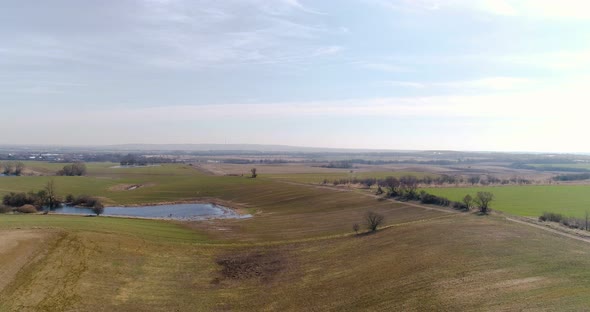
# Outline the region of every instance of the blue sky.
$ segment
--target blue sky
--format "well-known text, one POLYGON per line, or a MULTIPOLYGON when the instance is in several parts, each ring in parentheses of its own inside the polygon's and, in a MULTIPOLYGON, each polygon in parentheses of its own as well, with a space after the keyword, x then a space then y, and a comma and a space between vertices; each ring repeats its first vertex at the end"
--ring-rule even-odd
POLYGON ((587 128, 590 74, 590 3, 580 0, 350 0, 328 1, 285 0, 193 1, 184 0, 90 1, 22 1, 0 1, 0 104, 4 121, 0 125, 0 144, 48 144, 201 143, 247 143, 352 148, 489 150, 510 151, 590 152, 590 145, 583 135, 587 128))

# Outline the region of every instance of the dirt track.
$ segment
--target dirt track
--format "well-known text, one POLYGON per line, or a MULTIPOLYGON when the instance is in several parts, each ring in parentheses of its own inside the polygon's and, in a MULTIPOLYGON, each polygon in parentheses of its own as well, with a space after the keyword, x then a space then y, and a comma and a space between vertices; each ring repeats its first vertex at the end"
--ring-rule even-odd
POLYGON ((0 267, 0 291, 2 291, 12 280, 23 266, 29 262, 30 258, 34 257, 39 249, 50 235, 50 233, 45 231, 27 230, 0 230, 0 263, 3 263, 0 267))

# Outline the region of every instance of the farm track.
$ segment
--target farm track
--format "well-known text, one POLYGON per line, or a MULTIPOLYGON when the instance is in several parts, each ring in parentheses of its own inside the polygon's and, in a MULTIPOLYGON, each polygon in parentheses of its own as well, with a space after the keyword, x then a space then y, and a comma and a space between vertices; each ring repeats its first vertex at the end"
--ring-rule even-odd
POLYGON ((565 237, 574 239, 588 243, 590 243, 590 238, 586 238, 581 236, 551 228, 536 224, 513 217, 505 217, 506 220, 517 223, 533 227, 547 231, 565 237))

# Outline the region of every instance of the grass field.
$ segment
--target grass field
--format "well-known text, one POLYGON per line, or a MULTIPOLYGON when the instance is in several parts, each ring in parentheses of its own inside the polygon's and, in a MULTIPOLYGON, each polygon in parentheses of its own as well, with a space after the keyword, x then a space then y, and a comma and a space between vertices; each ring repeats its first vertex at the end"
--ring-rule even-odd
MULTIPOLYGON (((254 218, 243 220, 214 220, 202 222, 178 222, 100 217, 45 215, 0 215, 0 311, 359 311, 391 311, 464 310, 487 311, 527 310, 582 310, 590 305, 590 272, 590 249, 587 243, 508 221, 499 216, 480 216, 382 200, 361 192, 318 187, 265 176, 256 179, 205 175, 192 168, 179 165, 146 168, 114 169, 107 165, 92 165, 88 178, 61 177, 55 181, 64 193, 74 189, 103 196, 116 203, 133 203, 186 198, 215 197, 257 213, 254 218), (386 215, 385 228, 372 235, 354 235, 351 224, 361 221, 367 210, 374 210, 386 215), (114 184, 150 182, 155 185, 134 191, 108 191, 114 184)), ((0 178, 0 189, 24 190, 44 185, 47 177, 0 178)), ((510 189, 493 188, 497 206, 510 201, 504 193, 510 189)), ((531 192, 533 187, 512 187, 517 190, 531 192)), ((574 196, 582 196, 583 187, 574 196)))
POLYGON ((568 216, 583 217, 586 211, 590 211, 590 185, 540 185, 538 186, 513 186, 491 187, 446 188, 438 188, 424 189, 430 193, 446 197, 452 200, 459 201, 467 194, 473 195, 480 191, 487 191, 491 192, 496 196, 492 204, 492 209, 498 210, 517 215, 538 217, 544 212, 555 212, 564 214, 568 216))

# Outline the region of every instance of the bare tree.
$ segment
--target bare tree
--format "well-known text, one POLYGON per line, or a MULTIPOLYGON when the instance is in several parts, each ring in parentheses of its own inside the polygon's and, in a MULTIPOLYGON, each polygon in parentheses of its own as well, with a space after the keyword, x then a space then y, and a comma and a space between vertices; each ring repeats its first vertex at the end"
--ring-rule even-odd
POLYGON ((468 182, 472 185, 478 184, 480 183, 481 177, 477 175, 473 176, 471 176, 468 178, 468 182))
POLYGON ((378 231, 377 230, 378 226, 382 224, 384 220, 384 216, 380 214, 370 211, 368 211, 365 218, 367 225, 368 229, 372 232, 378 231))
POLYGON ((354 223, 353 226, 353 232, 354 230, 357 235, 358 233, 358 232, 360 229, 360 227, 358 223, 354 223))
POLYGON ((251 171, 251 178, 256 178, 257 176, 257 169, 255 168, 253 168, 249 171, 251 171))
POLYGON ((468 211, 469 209, 470 211, 471 206, 473 202, 473 199, 471 195, 467 194, 462 200, 465 205, 468 211))
POLYGON ((365 179, 364 183, 367 187, 368 189, 372 188, 370 187, 376 183, 376 179, 370 178, 366 178, 368 179, 365 179))
POLYGON ((55 181, 52 179, 47 182, 47 183, 44 189, 46 197, 45 198, 46 205, 49 209, 58 207, 60 203, 56 193, 55 181))
POLYGON ((22 173, 25 167, 24 163, 20 162, 16 162, 14 168, 14 174, 18 176, 20 176, 22 173))
POLYGON ((399 193, 400 181, 396 178, 391 176, 387 176, 383 182, 383 186, 387 187, 388 189, 388 195, 393 197, 399 195, 399 193))
POLYGON ((3 163, 3 174, 7 175, 11 175, 14 171, 14 163, 10 161, 8 162, 3 163))
POLYGON ((489 209, 489 205, 492 200, 494 199, 494 195, 492 193, 488 192, 478 192, 475 199, 476 204, 478 205, 482 214, 487 214, 489 209))
POLYGON ((407 175, 400 178, 400 183, 402 188, 405 193, 405 195, 409 197, 410 198, 414 198, 416 195, 416 193, 418 185, 418 181, 416 177, 414 176, 407 175))

